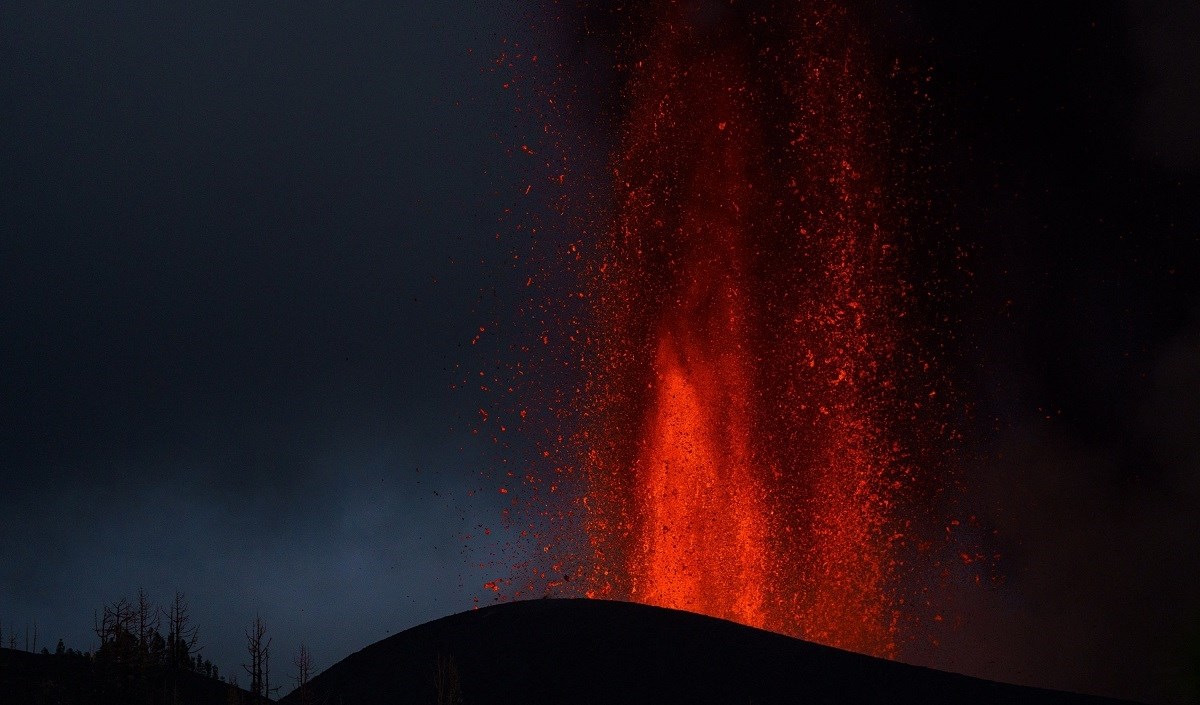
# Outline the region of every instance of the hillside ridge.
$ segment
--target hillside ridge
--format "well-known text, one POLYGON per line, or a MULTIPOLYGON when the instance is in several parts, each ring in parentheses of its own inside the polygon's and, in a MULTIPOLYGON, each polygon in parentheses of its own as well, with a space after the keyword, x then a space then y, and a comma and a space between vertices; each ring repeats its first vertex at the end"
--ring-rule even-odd
POLYGON ((308 694, 295 692, 280 700, 286 705, 316 702, 370 704, 397 703, 572 703, 751 703, 765 705, 805 702, 855 705, 921 703, 1065 705, 1117 705, 1128 701, 1005 684, 857 654, 697 614, 624 602, 581 599, 542 599, 499 604, 444 617, 398 633, 355 652, 311 680, 308 694))

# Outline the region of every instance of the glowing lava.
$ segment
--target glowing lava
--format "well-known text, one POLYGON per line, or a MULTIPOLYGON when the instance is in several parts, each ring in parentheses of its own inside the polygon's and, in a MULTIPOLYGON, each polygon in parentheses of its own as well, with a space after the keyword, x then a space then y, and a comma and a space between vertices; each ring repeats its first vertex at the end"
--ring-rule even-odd
MULTIPOLYGON (((672 299, 655 324, 651 380, 647 386, 648 404, 634 470, 639 491, 640 535, 629 561, 633 599, 725 617, 750 624, 765 624, 763 588, 767 573, 764 539, 767 527, 751 444, 751 373, 746 358, 743 250, 746 236, 739 203, 745 203, 746 173, 741 142, 727 127, 739 112, 734 100, 718 94, 697 121, 708 128, 696 130, 697 147, 712 161, 707 168, 689 169, 679 181, 678 241, 670 254, 673 273, 684 275, 667 284, 672 299), (723 589, 721 585, 738 585, 738 590, 723 589)), ((696 67, 705 80, 725 80, 720 66, 696 67)), ((636 242, 644 224, 630 217, 621 223, 636 242)), ((629 209, 640 214, 643 199, 653 193, 631 191, 629 209)))
POLYGON ((886 134, 877 101, 878 88, 849 14, 837 6, 665 2, 643 37, 632 42, 623 144, 612 165, 618 210, 588 283, 595 303, 581 445, 586 449, 586 527, 592 549, 589 593, 696 611, 872 654, 893 656, 897 645, 897 599, 893 585, 907 526, 893 512, 913 473, 909 444, 929 396, 920 355, 905 343, 906 285, 898 261, 902 222, 885 184, 886 134))

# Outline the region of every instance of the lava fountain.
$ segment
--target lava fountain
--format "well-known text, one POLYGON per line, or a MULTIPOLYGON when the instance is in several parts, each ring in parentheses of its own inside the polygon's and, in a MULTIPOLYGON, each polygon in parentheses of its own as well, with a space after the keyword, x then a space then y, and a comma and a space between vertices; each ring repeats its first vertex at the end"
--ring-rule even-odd
POLYGON ((616 212, 587 278, 593 306, 582 431, 585 523, 591 549, 588 593, 703 613, 866 653, 895 656, 899 607, 895 584, 909 527, 894 510, 913 484, 915 431, 936 391, 926 383, 928 366, 904 329, 911 286, 902 278, 903 218, 888 188, 888 144, 877 72, 844 7, 820 1, 805 4, 660 2, 646 24, 651 29, 630 41, 623 141, 612 162, 616 212))

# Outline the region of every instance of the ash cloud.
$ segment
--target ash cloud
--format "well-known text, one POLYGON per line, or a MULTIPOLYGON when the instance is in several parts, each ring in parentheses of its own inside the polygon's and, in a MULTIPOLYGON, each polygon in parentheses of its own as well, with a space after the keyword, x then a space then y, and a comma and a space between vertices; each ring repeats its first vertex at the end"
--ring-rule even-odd
POLYGON ((1138 115, 1138 148, 1142 155, 1165 166, 1180 170, 1196 170, 1200 165, 1200 128, 1195 117, 1200 111, 1200 84, 1194 79, 1200 68, 1200 48, 1195 39, 1200 30, 1200 5, 1184 0, 1154 0, 1150 2, 1130 2, 1130 12, 1133 21, 1136 50, 1141 62, 1145 87, 1138 115))
POLYGON ((1029 416, 997 438, 993 458, 970 470, 969 506, 983 512, 999 540, 1001 582, 981 588, 963 587, 956 607, 965 622, 940 650, 947 666, 1002 679, 1081 692, 1101 693, 1154 702, 1190 702, 1197 694, 1197 645, 1200 641, 1200 602, 1195 587, 1200 579, 1200 538, 1193 528, 1200 513, 1200 455, 1194 430, 1200 422, 1200 365, 1200 327, 1192 326, 1167 344, 1156 361, 1148 383, 1130 410, 1128 433, 1145 433, 1154 455, 1131 459, 1127 439, 1117 436, 1101 443, 1082 440, 1053 419, 1029 416))
POLYGON ((1200 473, 1194 429, 1198 427, 1200 298, 1197 200, 1200 184, 1194 152, 1193 82, 1185 77, 1197 63, 1189 32, 1196 15, 1190 3, 1108 3, 1023 12, 1007 5, 978 5, 947 15, 913 2, 923 30, 936 37, 926 54, 934 68, 934 101, 947 111, 939 132, 951 144, 939 153, 959 184, 938 195, 953 203, 962 245, 972 252, 972 288, 953 308, 961 339, 951 356, 975 415, 964 476, 963 513, 980 515, 987 540, 997 546, 999 583, 956 588, 948 608, 964 620, 927 658, 946 667, 1004 680, 1167 703, 1193 702, 1200 692, 1200 598, 1200 539, 1195 531, 1200 473))

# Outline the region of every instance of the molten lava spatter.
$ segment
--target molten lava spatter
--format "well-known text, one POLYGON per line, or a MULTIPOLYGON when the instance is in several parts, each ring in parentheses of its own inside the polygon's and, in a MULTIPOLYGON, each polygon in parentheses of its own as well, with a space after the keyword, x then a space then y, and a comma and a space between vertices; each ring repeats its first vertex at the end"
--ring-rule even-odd
POLYGON ((907 526, 892 511, 913 472, 908 439, 934 389, 924 387, 924 361, 905 341, 907 286, 897 264, 904 237, 881 167, 887 145, 872 69, 846 11, 828 2, 739 4, 664 2, 649 32, 633 44, 622 146, 612 165, 618 210, 589 283, 595 305, 581 444, 585 449, 587 528, 593 550, 589 593, 696 611, 868 653, 889 656, 896 654, 897 602, 893 583, 907 526))
MULTIPOLYGON (((755 625, 765 625, 764 585, 767 578, 764 491, 758 480, 752 448, 751 366, 747 359, 744 207, 748 205, 744 136, 728 126, 742 119, 736 98, 718 92, 694 118, 700 127, 691 134, 706 163, 679 173, 677 185, 678 212, 673 214, 677 239, 668 252, 670 279, 664 282, 668 297, 650 332, 656 349, 646 359, 650 373, 633 471, 637 486, 639 537, 628 559, 631 598, 649 603, 720 616, 755 625)), ((620 224, 632 245, 654 231, 638 217, 626 212, 620 224)), ((727 84, 726 67, 716 62, 693 66, 698 80, 727 84)), ((640 215, 643 199, 655 199, 655 193, 630 191, 627 207, 640 215)), ((631 265, 613 257, 614 273, 631 265)), ((661 104, 655 113, 669 114, 661 104)))

